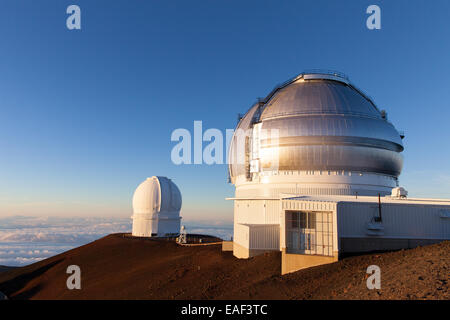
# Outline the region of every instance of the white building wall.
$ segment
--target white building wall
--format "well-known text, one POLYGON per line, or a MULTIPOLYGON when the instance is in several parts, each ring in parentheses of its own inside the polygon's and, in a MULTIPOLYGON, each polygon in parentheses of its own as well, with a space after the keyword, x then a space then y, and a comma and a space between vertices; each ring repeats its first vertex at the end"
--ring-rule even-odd
POLYGON ((235 213, 234 215, 236 223, 247 224, 265 224, 265 200, 235 200, 235 213))
POLYGON ((176 234, 178 235, 180 231, 180 225, 181 219, 178 217, 161 217, 161 216, 154 222, 158 224, 156 229, 158 236, 172 235, 176 234))
POLYGON ((165 216, 152 215, 142 214, 136 214, 131 218, 133 219, 132 230, 132 235, 134 236, 151 237, 152 235, 163 236, 170 234, 178 234, 180 229, 180 218, 173 215, 165 216))
POLYGON ((235 222, 245 224, 280 224, 280 215, 281 211, 280 200, 235 200, 234 210, 235 214, 235 222))
POLYGON ((265 200, 265 219, 264 223, 267 224, 280 224, 281 218, 280 220, 281 212, 281 201, 279 200, 265 200))
POLYGON ((279 225, 260 225, 256 226, 249 226, 250 237, 249 238, 249 245, 251 249, 268 250, 280 250, 279 239, 280 239, 280 235, 279 231, 280 229, 279 225))
POLYGON ((151 235, 156 233, 157 227, 156 221, 153 217, 152 215, 146 214, 134 214, 132 218, 133 219, 132 230, 132 235, 135 236, 150 237, 151 235))
POLYGON ((235 223, 234 226, 234 236, 233 241, 241 246, 245 248, 249 248, 249 227, 246 225, 235 223))
POLYGON ((369 237, 388 238, 429 239, 450 239, 450 218, 445 218, 445 211, 450 210, 450 206, 429 205, 417 204, 385 203, 381 203, 382 221, 383 229, 374 235, 368 230, 367 225, 373 218, 378 216, 378 203, 362 203, 342 202, 338 204, 338 213, 339 233, 340 237, 351 238, 369 237))
POLYGON ((236 187, 235 196, 239 198, 265 197, 270 198, 277 198, 283 193, 303 195, 329 196, 344 195, 370 195, 375 196, 379 193, 384 194, 390 194, 392 188, 397 186, 397 181, 393 177, 381 174, 377 174, 343 171, 328 171, 313 170, 311 171, 288 171, 262 172, 258 174, 253 174, 252 181, 248 181, 244 175, 236 177, 235 183, 236 187))
POLYGON ((280 250, 279 238, 279 228, 281 204, 279 200, 234 200, 234 242, 246 248, 251 249, 280 250))

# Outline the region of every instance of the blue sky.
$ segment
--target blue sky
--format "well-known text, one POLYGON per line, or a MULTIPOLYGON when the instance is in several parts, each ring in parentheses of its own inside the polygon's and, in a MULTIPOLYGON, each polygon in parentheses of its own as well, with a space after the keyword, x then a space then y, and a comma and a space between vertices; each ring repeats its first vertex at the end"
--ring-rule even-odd
POLYGON ((175 143, 170 141, 172 130, 179 128, 193 129, 193 120, 202 120, 204 128, 232 129, 235 125, 237 113, 244 113, 257 98, 265 95, 277 84, 307 69, 317 68, 338 70, 348 74, 352 82, 372 96, 379 107, 388 111, 389 118, 399 130, 405 130, 405 162, 400 181, 413 196, 450 198, 450 134, 447 127, 450 116, 450 46, 449 1, 142 1, 135 0, 117 1, 47 0, 35 1, 3 0, 0 6, 0 216, 17 215, 98 216, 127 217, 131 215, 131 197, 136 186, 149 175, 164 175, 173 179, 183 192, 183 215, 185 219, 232 220, 232 204, 223 199, 233 194, 233 187, 227 183, 226 165, 173 165, 169 154, 175 143), (66 7, 75 3, 81 7, 82 30, 66 29, 66 7), (382 30, 366 29, 366 8, 371 4, 380 5, 382 30))

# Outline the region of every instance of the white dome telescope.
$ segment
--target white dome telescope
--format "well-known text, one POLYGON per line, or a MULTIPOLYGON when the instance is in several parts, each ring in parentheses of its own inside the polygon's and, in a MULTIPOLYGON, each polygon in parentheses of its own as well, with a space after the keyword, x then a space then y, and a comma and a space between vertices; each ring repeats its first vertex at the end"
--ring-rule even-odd
POLYGON ((230 145, 229 160, 229 173, 231 182, 236 185, 236 197, 277 197, 282 193, 312 195, 387 195, 391 193, 391 189, 397 186, 403 163, 402 150, 403 152, 402 136, 387 119, 386 113, 379 110, 371 99, 351 84, 346 77, 338 74, 312 73, 303 73, 277 87, 265 98, 260 100, 249 109, 238 125, 230 145), (273 132, 278 133, 274 138, 269 135, 273 132))
POLYGON ((176 185, 169 179, 165 177, 160 177, 155 176, 148 178, 137 187, 133 197, 133 220, 132 235, 142 237, 163 236, 178 235, 180 228, 180 212, 182 201, 181 193, 176 185))

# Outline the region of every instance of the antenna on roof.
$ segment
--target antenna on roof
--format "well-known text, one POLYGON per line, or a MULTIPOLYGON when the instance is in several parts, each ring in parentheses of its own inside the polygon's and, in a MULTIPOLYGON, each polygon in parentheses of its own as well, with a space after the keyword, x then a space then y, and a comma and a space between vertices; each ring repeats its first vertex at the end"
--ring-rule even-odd
POLYGON ((243 114, 239 113, 237 115, 237 123, 239 123, 243 117, 243 114))

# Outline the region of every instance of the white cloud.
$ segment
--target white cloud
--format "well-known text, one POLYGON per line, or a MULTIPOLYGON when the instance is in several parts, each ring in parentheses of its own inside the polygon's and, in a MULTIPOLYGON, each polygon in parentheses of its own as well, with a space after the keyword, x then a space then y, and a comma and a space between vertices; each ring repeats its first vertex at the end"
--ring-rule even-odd
MULTIPOLYGON (((127 218, 72 218, 11 216, 13 217, 0 218, 0 265, 17 266, 21 266, 33 263, 71 249, 93 241, 111 233, 123 233, 131 231, 131 219, 127 218)), ((205 234, 221 237, 223 239, 230 239, 232 232, 232 225, 230 224, 202 221, 200 222, 190 221, 184 223, 188 233, 205 234)))
POLYGON ((45 217, 33 217, 15 216, 15 217, 0 218, 0 265, 20 266, 36 262, 49 257, 95 240, 111 233, 124 232, 129 232, 131 229, 131 220, 122 218, 109 219, 103 218, 67 218, 45 217))

